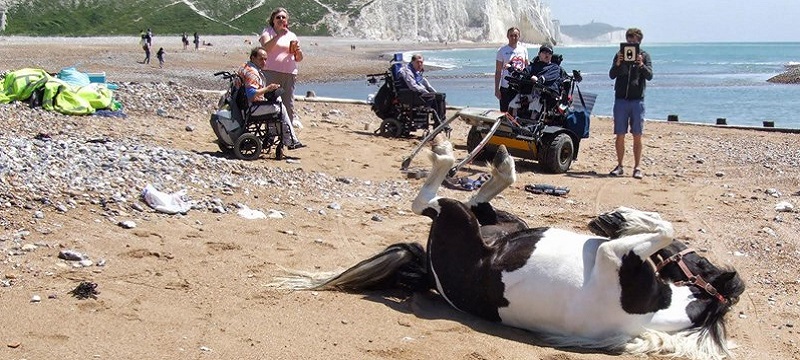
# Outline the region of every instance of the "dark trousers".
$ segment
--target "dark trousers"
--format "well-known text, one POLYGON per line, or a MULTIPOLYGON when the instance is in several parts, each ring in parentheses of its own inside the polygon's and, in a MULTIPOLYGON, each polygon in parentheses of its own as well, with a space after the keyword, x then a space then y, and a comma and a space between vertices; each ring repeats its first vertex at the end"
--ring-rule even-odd
POLYGON ((446 104, 445 97, 446 97, 444 93, 425 93, 420 96, 425 102, 427 106, 433 108, 437 115, 438 119, 435 120, 434 127, 438 127, 441 122, 445 120, 446 112, 446 104))
POLYGON ((504 87, 500 87, 501 96, 499 100, 500 107, 500 111, 507 112, 509 107, 510 103, 518 93, 517 91, 504 87))

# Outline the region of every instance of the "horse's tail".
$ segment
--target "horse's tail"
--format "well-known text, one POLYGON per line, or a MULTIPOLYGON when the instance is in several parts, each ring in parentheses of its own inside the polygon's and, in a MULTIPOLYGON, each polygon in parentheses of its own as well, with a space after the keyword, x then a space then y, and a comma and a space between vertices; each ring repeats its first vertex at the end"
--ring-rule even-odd
POLYGON ((626 353, 656 355, 670 357, 686 358, 698 360, 717 360, 732 356, 729 349, 729 345, 725 336, 724 322, 715 322, 702 327, 689 329, 672 334, 651 330, 645 332, 625 345, 622 350, 626 353))
POLYGON ((340 273, 313 273, 292 271, 294 276, 278 278, 276 282, 269 285, 298 290, 335 290, 351 292, 396 288, 402 288, 414 291, 426 290, 431 288, 427 270, 427 254, 419 243, 398 243, 388 247, 381 252, 359 263, 340 273))

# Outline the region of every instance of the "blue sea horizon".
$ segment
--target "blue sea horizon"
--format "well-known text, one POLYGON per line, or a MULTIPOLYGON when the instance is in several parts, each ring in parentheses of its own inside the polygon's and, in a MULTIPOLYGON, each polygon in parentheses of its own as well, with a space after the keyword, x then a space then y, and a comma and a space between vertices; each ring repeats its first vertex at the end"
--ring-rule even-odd
MULTIPOLYGON (((645 101, 647 119, 664 120, 670 115, 677 115, 682 122, 715 123, 717 118, 726 118, 728 125, 761 126, 764 121, 774 121, 776 127, 789 128, 800 128, 800 118, 795 116, 796 109, 800 109, 800 85, 768 83, 768 79, 785 71, 788 65, 800 65, 800 43, 774 42, 746 42, 738 43, 717 42, 713 43, 664 43, 642 44, 642 48, 651 54, 655 76, 647 85, 645 101)), ((490 108, 497 108, 498 104, 493 92, 494 63, 496 48, 455 49, 422 51, 426 58, 426 63, 439 69, 428 71, 427 76, 438 91, 447 93, 448 105, 490 108)), ((582 92, 594 93, 598 95, 592 115, 611 116, 613 104, 613 82, 607 74, 617 47, 613 45, 585 46, 557 46, 554 51, 564 55, 563 67, 568 71, 580 70, 585 80, 579 85, 582 92)), ((365 100, 379 89, 363 80, 354 80, 323 83, 298 83, 296 91, 297 95, 312 90, 319 96, 325 96, 365 100)), ((538 46, 528 43, 530 56, 535 56, 538 46)))

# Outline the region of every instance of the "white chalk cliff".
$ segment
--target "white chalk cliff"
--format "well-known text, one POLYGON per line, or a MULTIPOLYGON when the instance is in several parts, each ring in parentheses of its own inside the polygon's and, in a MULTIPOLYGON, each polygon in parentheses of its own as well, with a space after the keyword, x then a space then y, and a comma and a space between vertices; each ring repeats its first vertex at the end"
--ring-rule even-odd
POLYGON ((326 15, 324 22, 334 36, 350 36, 362 38, 390 40, 446 41, 450 42, 464 40, 473 41, 506 42, 506 32, 509 27, 519 27, 523 34, 523 41, 530 43, 554 42, 558 35, 558 30, 551 19, 549 7, 540 0, 443 0, 439 1, 423 0, 373 0, 361 2, 359 10, 345 14, 333 12, 326 15))

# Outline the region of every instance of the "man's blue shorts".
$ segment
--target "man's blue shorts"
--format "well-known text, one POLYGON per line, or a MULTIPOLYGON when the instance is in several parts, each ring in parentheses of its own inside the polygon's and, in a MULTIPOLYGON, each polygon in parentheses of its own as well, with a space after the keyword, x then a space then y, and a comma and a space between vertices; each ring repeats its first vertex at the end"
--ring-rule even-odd
POLYGON ((643 134, 645 108, 643 99, 635 100, 618 99, 615 99, 613 112, 614 126, 614 134, 618 135, 627 133, 630 126, 630 134, 639 135, 643 134))

